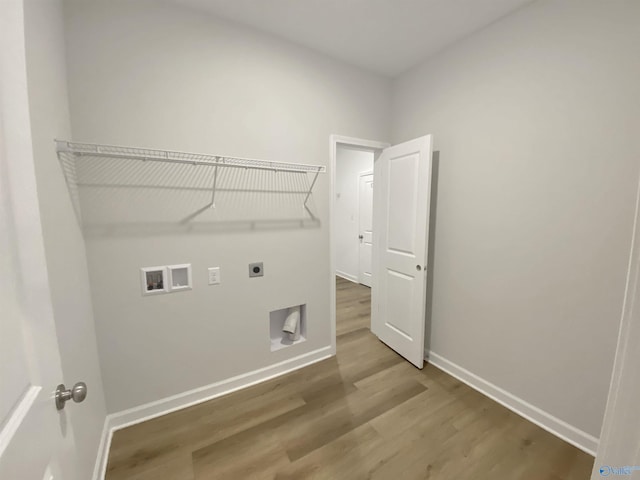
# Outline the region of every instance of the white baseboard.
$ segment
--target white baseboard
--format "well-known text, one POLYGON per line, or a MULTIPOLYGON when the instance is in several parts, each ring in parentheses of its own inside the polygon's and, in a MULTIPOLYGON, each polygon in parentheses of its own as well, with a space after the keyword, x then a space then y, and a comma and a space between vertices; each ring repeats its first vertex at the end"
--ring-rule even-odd
POLYGON ((188 407, 201 403, 274 378, 323 360, 332 356, 330 345, 279 363, 195 389, 119 412, 107 415, 94 472, 94 480, 103 480, 106 472, 107 461, 112 437, 115 431, 133 425, 188 407))
POLYGON ((589 454, 595 457, 599 439, 567 423, 495 385, 481 378, 473 373, 433 352, 425 351, 425 358, 429 363, 459 380, 535 424, 589 454))
POLYGON ((359 283, 359 281, 358 277, 338 270, 336 270, 335 274, 340 277, 355 283, 359 283))

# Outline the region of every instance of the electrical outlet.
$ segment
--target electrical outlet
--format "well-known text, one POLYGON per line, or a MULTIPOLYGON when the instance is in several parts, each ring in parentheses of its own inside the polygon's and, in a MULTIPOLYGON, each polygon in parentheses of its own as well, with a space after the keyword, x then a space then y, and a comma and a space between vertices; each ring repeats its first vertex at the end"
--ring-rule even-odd
POLYGON ((217 285, 221 283, 220 274, 220 267, 210 267, 212 268, 208 268, 208 281, 209 285, 217 285))
POLYGON ((249 277, 262 277, 264 274, 263 262, 259 262, 255 263, 249 264, 249 277))

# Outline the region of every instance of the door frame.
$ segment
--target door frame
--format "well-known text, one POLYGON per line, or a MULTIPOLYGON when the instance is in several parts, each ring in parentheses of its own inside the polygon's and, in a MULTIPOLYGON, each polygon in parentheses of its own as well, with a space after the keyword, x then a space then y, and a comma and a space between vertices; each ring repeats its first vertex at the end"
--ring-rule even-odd
POLYGON ((632 410, 640 397, 640 383, 637 379, 636 368, 640 353, 636 347, 640 339, 640 315, 638 311, 640 304, 640 182, 639 180, 636 196, 635 213, 624 296, 615 357, 605 413, 591 478, 595 479, 610 475, 599 469, 609 472, 612 466, 631 465, 640 465, 640 453, 635 446, 640 439, 640 434, 634 426, 634 418, 629 423, 629 411, 632 410))
MULTIPOLYGON (((360 194, 360 182, 362 177, 375 174, 373 170, 366 170, 368 171, 359 172, 358 175, 358 228, 360 228, 360 221, 362 213, 362 208, 360 194)), ((361 279, 361 264, 360 251, 359 249, 358 261, 358 273, 357 278, 359 283, 362 284, 361 279)), ((361 241, 358 246, 361 247, 361 241)))
POLYGON ((330 153, 329 174, 330 180, 329 197, 329 218, 330 254, 330 267, 329 276, 330 298, 331 340, 331 354, 336 355, 336 289, 335 272, 336 268, 335 227, 334 223, 335 205, 337 150, 337 145, 343 145, 374 151, 374 164, 382 150, 392 145, 390 143, 340 135, 332 134, 329 140, 330 153))

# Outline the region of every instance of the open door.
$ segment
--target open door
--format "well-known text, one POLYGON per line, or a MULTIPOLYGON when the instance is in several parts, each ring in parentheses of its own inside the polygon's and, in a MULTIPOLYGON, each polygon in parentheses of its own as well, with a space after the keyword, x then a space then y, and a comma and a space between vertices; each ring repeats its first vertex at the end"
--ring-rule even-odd
MULTIPOLYGON (((24 40, 23 2, 3 2, 0 18, 0 253, 0 478, 10 480, 58 480, 76 478, 76 448, 66 412, 58 409, 54 397, 63 375, 51 301, 36 186, 28 109, 24 40)), ((85 393, 79 389, 72 394, 76 401, 85 393)))
POLYGON ((432 157, 432 137, 428 135, 385 149, 375 162, 374 173, 376 180, 374 191, 372 313, 371 330, 382 341, 419 368, 423 368, 424 358, 428 236, 432 157))

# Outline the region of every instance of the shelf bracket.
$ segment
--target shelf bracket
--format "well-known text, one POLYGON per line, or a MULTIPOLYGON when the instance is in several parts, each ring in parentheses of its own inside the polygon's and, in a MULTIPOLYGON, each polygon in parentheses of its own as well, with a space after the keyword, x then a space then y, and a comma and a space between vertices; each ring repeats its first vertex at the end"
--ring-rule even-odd
POLYGON ((212 195, 211 202, 209 206, 211 208, 215 208, 215 197, 217 184, 218 170, 218 166, 217 164, 214 168, 214 177, 212 191, 212 195))
POLYGON ((56 147, 56 151, 57 153, 66 152, 72 152, 72 150, 69 146, 68 142, 56 139, 55 138, 56 147))
POLYGON ((311 212, 307 205, 307 203, 311 195, 316 182, 321 171, 321 170, 322 169, 318 168, 313 179, 303 203, 303 206, 306 211, 310 214, 312 218, 315 218, 311 212))

